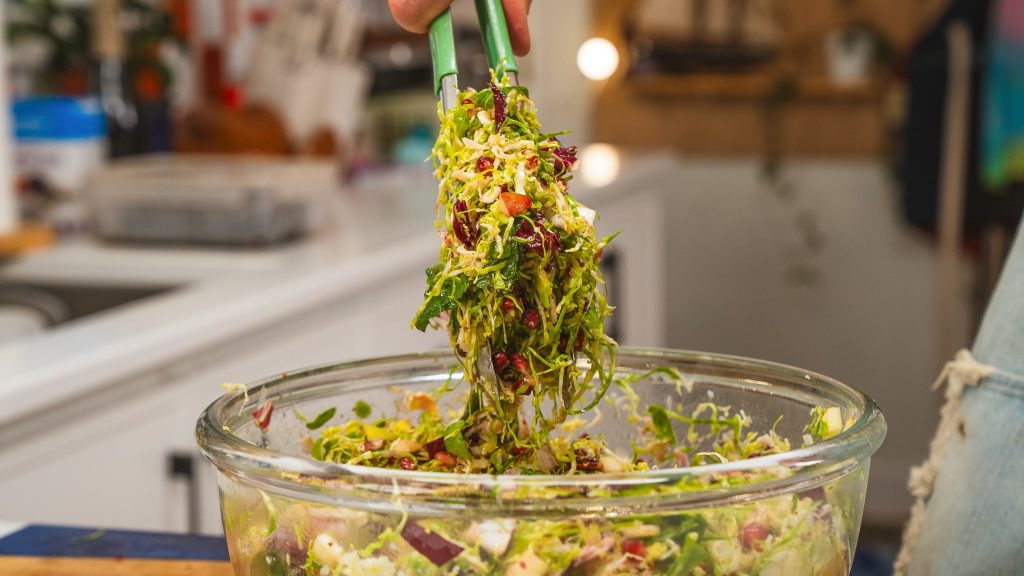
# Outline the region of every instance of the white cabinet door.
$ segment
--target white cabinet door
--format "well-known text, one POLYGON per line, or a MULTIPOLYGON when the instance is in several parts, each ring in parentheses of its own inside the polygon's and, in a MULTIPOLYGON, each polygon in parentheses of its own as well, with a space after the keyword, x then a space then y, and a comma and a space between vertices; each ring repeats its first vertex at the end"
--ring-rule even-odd
MULTIPOLYGON (((278 372, 316 364, 444 347, 447 338, 438 332, 423 334, 408 327, 418 305, 424 282, 421 270, 393 278, 388 284, 249 337, 120 384, 74 405, 60 408, 63 418, 46 417, 47 425, 19 424, 19 438, 0 438, 0 517, 22 521, 179 531, 188 529, 188 496, 185 482, 172 480, 168 472, 169 457, 174 454, 198 454, 193 437, 195 422, 203 408, 223 392, 220 383, 252 381, 278 372)), ((196 459, 196 473, 200 474, 199 527, 204 532, 220 530, 216 493, 205 463, 196 459)))

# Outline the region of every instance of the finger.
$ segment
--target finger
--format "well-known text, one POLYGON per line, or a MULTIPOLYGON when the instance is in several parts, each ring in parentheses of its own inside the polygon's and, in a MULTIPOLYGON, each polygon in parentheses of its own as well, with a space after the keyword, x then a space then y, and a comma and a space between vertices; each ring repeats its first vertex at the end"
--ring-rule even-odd
POLYGON ((389 7, 397 23, 406 30, 417 33, 425 33, 428 29, 431 22, 446 8, 451 4, 452 0, 388 0, 389 7))
POLYGON ((532 0, 502 0, 505 16, 514 53, 518 56, 524 56, 529 52, 531 45, 531 39, 528 24, 528 14, 532 0))

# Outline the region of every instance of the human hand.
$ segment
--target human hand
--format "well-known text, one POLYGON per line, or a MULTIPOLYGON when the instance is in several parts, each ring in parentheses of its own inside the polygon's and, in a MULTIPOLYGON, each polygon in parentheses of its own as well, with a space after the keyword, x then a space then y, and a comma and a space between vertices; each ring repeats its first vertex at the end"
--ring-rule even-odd
MULTIPOLYGON (((428 29, 431 22, 446 8, 451 4, 452 0, 389 0, 389 7, 396 21, 407 30, 418 33, 425 33, 428 29)), ((529 52, 531 43, 528 25, 527 16, 532 0, 502 0, 507 25, 514 53, 518 56, 524 56, 529 52)))

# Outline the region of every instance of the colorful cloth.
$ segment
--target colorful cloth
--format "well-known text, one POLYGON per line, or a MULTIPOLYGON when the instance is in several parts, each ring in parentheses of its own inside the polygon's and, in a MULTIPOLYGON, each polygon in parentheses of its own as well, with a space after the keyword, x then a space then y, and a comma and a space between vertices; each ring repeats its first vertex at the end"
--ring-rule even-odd
POLYGON ((981 158, 984 183, 992 188, 999 189, 1012 182, 1024 182, 1024 0, 996 0, 991 13, 991 31, 987 70, 984 89, 981 158))

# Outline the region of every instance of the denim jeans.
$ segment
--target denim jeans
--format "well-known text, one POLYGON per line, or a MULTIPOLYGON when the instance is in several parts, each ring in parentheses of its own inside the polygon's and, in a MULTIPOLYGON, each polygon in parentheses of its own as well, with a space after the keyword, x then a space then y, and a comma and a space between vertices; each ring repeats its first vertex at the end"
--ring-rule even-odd
POLYGON ((939 433, 946 429, 948 438, 933 443, 931 459, 934 467, 914 516, 906 535, 897 571, 911 576, 1024 575, 1024 234, 1019 231, 971 352, 973 361, 950 369, 950 387, 939 433))

